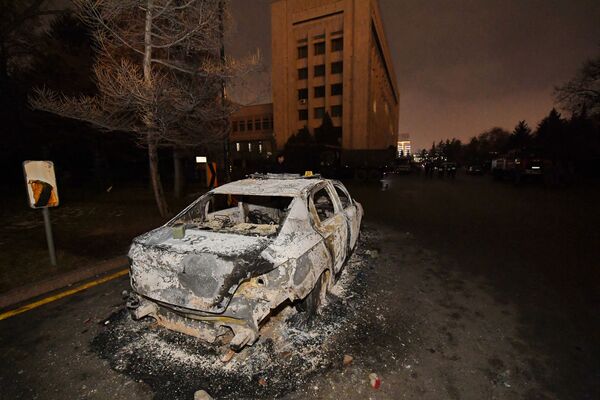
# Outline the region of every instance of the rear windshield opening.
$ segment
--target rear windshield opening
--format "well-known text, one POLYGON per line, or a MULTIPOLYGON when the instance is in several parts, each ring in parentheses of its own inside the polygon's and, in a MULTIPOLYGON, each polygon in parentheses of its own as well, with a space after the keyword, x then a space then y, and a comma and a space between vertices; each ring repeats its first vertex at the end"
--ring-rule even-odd
POLYGON ((277 234, 287 215, 293 197, 271 196, 258 196, 211 194, 201 200, 179 217, 174 223, 184 223, 187 229, 194 229, 233 233, 254 236, 269 236, 277 234))

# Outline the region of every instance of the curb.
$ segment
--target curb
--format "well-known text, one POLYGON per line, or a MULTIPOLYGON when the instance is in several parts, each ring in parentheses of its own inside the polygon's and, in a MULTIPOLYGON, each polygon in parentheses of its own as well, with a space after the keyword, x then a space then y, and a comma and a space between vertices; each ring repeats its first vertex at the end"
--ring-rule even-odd
POLYGON ((125 268, 128 264, 127 257, 122 256, 100 262, 91 266, 70 271, 48 279, 12 289, 0 296, 0 310, 42 295, 74 284, 104 273, 120 268, 125 268))

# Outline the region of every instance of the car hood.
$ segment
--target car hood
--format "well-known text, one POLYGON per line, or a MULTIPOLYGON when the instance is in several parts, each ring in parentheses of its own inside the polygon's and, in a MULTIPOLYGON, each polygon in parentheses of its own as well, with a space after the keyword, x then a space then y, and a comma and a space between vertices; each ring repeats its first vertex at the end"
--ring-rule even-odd
POLYGON ((162 227, 135 239, 129 251, 131 262, 131 283, 134 290, 144 296, 160 302, 194 311, 213 313, 223 313, 238 287, 245 279, 271 271, 275 266, 260 255, 272 243, 272 239, 267 238, 197 230, 187 230, 184 239, 173 239, 170 227, 162 227))

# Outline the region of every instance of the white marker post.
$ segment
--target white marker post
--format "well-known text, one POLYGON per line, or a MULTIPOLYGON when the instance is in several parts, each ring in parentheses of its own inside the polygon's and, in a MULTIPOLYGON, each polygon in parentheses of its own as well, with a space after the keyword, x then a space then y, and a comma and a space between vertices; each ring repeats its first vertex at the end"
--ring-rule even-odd
POLYGON ((57 264, 49 211, 49 207, 57 207, 59 203, 54 167, 52 161, 24 161, 23 165, 29 204, 31 208, 37 209, 41 208, 43 215, 45 227, 46 238, 50 257, 51 265, 56 266, 57 264))

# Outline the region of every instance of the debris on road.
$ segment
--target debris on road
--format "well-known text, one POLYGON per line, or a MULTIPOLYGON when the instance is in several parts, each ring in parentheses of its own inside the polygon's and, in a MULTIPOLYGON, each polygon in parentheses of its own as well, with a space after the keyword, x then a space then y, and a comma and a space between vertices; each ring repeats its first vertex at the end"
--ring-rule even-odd
POLYGON ((369 376, 370 383, 371 387, 378 390, 381 384, 381 380, 379 376, 375 373, 370 373, 369 376))
POLYGON ((236 354, 234 350, 230 349, 222 356, 221 361, 223 363, 228 363, 235 355, 236 354))
POLYGON ((203 390, 199 390, 194 393, 194 400, 213 400, 213 396, 212 398, 206 391, 203 390))
POLYGON ((349 355, 345 354, 343 358, 343 364, 344 366, 348 366, 352 364, 353 360, 353 357, 349 355))

